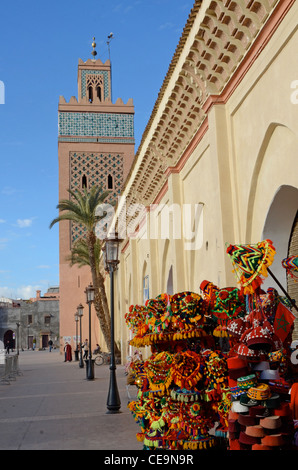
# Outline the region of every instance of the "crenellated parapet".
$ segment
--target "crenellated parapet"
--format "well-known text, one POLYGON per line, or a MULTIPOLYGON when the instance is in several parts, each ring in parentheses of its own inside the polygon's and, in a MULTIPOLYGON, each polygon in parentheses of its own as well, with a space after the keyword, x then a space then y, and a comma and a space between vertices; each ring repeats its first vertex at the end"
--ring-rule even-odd
POLYGON ((104 101, 101 101, 96 97, 92 103, 88 101, 87 96, 84 97, 78 101, 77 97, 73 96, 67 101, 64 96, 60 95, 59 100, 59 107, 63 110, 63 105, 69 106, 76 106, 80 105, 80 110, 82 109, 81 106, 86 103, 87 107, 86 110, 90 111, 90 104, 94 108, 97 104, 101 107, 106 106, 112 108, 117 112, 115 108, 127 108, 127 112, 131 112, 131 108, 134 106, 132 98, 128 99, 127 103, 124 103, 122 99, 118 98, 113 104, 108 96, 104 101))

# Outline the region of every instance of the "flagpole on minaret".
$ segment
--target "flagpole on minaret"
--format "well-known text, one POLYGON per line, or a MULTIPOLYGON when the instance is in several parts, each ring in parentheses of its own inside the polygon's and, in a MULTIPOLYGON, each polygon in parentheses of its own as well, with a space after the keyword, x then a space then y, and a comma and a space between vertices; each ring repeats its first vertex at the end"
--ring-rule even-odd
POLYGON ((110 64, 110 68, 111 82, 110 80, 111 86, 111 102, 112 100, 112 66, 111 62, 110 47, 110 43, 114 36, 112 32, 108 35, 107 46, 108 44, 108 52, 110 64))

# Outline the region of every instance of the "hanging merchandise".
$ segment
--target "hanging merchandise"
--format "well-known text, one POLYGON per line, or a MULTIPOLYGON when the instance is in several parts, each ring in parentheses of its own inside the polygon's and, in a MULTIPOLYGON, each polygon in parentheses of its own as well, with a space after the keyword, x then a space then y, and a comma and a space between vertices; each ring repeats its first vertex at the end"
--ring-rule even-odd
POLYGON ((201 359, 199 355, 192 351, 186 351, 175 354, 173 359, 172 370, 172 375, 174 384, 181 388, 192 389, 196 386, 197 382, 202 379, 202 364, 201 359))
POLYGON ((241 287, 241 291, 245 294, 246 314, 243 319, 232 320, 228 326, 231 347, 230 355, 235 354, 228 360, 229 372, 229 384, 231 388, 232 406, 229 415, 229 449, 234 450, 287 450, 295 447, 293 439, 293 420, 291 416, 289 404, 290 400, 289 390, 295 378, 291 377, 291 370, 289 366, 290 348, 293 328, 294 316, 288 307, 291 307, 287 298, 280 297, 275 289, 270 288, 265 292, 261 290, 262 277, 266 277, 269 267, 273 261, 275 250, 270 240, 266 240, 255 245, 230 245, 227 250, 237 273, 241 287), (242 369, 233 369, 232 364, 242 364, 242 369))
POLYGON ((275 253, 275 249, 271 240, 267 239, 254 245, 229 245, 227 252, 231 259, 240 283, 243 290, 244 294, 251 294, 258 292, 263 281, 261 277, 267 277, 268 273, 267 269, 273 262, 275 253))
POLYGON ((273 325, 276 334, 280 339, 283 343, 285 341, 291 330, 295 319, 295 317, 289 309, 281 302, 280 301, 277 307, 273 325))
POLYGON ((128 405, 136 421, 141 427, 141 432, 136 435, 139 440, 143 441, 144 449, 153 449, 157 448, 179 450, 203 450, 218 446, 218 437, 227 439, 228 415, 230 407, 230 398, 227 377, 226 359, 224 354, 208 347, 215 344, 210 327, 205 300, 198 294, 186 291, 170 296, 162 293, 155 299, 149 299, 143 309, 133 305, 126 316, 127 325, 134 331, 135 336, 131 341, 131 345, 151 346, 151 356, 143 362, 143 367, 137 366, 141 373, 136 380, 139 386, 138 399, 128 405), (215 428, 215 435, 209 432, 215 428))
POLYGON ((240 290, 234 287, 219 288, 212 283, 206 280, 201 283, 200 288, 202 291, 206 305, 207 313, 212 317, 215 322, 215 328, 213 332, 214 336, 221 337, 228 337, 227 325, 230 320, 245 316, 245 300, 244 296, 240 291, 240 290))
POLYGON ((149 383, 150 390, 163 392, 164 394, 169 387, 173 379, 172 367, 173 359, 172 355, 166 351, 162 351, 161 353, 152 355, 151 358, 144 363, 144 370, 147 376, 149 383))
POLYGON ((205 305, 201 296, 191 292, 183 292, 172 296, 163 293, 156 298, 147 300, 144 307, 136 306, 131 306, 129 312, 125 316, 127 324, 136 335, 130 343, 137 348, 151 345, 159 342, 174 341, 179 341, 185 339, 199 337, 206 334, 203 327, 205 319, 204 314, 205 305))
POLYGON ((158 449, 181 450, 225 449, 232 450, 296 450, 295 438, 297 430, 290 410, 296 410, 296 384, 298 377, 292 376, 291 348, 295 317, 290 310, 292 305, 286 297, 280 297, 276 289, 269 287, 266 293, 260 288, 276 253, 271 240, 265 240, 255 245, 230 245, 227 251, 239 276, 240 288, 234 287, 220 288, 206 279, 200 285, 201 294, 186 291, 172 295, 162 294, 154 299, 149 299, 144 306, 131 306, 125 317, 127 325, 133 332, 132 346, 150 348, 149 359, 133 364, 135 383, 138 387, 138 398, 127 405, 141 429, 137 436, 145 450, 158 449), (292 403, 290 392, 292 388, 293 392, 292 403))
POLYGON ((204 325, 205 317, 204 318, 205 310, 205 305, 203 300, 201 296, 192 292, 184 292, 171 296, 170 301, 170 309, 172 313, 172 327, 175 332, 179 334, 185 332, 186 334, 188 330, 192 331, 204 325))
POLYGON ((146 307, 137 305, 133 306, 132 304, 129 309, 129 312, 125 314, 125 320, 128 326, 136 336, 141 336, 141 337, 146 333, 148 329, 148 325, 146 323, 147 312, 146 307))
POLYGON ((288 275, 290 275, 296 282, 298 279, 298 256, 291 256, 282 260, 281 265, 285 268, 288 275))

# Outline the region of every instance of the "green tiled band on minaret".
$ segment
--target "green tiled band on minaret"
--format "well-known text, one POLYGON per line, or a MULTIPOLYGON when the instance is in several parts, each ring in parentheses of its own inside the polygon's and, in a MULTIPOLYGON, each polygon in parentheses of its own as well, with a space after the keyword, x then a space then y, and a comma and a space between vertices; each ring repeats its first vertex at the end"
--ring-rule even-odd
POLYGON ((58 112, 58 136, 90 136, 94 137, 98 136, 111 137, 127 137, 132 138, 134 135, 134 116, 131 114, 124 114, 81 112, 58 112))

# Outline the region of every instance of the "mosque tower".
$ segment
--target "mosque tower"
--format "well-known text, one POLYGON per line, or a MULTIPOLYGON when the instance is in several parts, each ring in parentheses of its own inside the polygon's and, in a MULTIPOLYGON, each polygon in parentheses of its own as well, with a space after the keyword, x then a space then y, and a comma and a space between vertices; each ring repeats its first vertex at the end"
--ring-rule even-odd
MULTIPOLYGON (((110 190, 110 195, 106 202, 114 201, 119 196, 132 164, 134 156, 134 111, 133 100, 129 99, 125 105, 119 97, 116 102, 112 103, 111 63, 109 59, 104 63, 99 59, 94 58, 97 56, 95 38, 93 38, 92 53, 93 58, 86 61, 79 59, 78 66, 78 98, 72 96, 68 102, 60 95, 58 110, 58 149, 59 171, 59 200, 71 197, 67 189, 76 190, 89 189, 94 185, 102 187, 103 191, 110 190)), ((60 287, 60 328, 61 346, 68 340, 75 349, 76 328, 74 318, 78 306, 81 302, 86 307, 84 291, 91 281, 90 267, 70 266, 67 260, 74 242, 82 235, 81 227, 71 222, 63 221, 59 223, 59 265, 60 287)), ((93 333, 92 344, 102 342, 99 330, 99 323, 95 313, 92 322, 92 329, 93 333)), ((88 337, 87 307, 84 314, 82 340, 88 337)))

